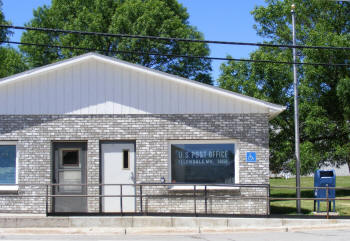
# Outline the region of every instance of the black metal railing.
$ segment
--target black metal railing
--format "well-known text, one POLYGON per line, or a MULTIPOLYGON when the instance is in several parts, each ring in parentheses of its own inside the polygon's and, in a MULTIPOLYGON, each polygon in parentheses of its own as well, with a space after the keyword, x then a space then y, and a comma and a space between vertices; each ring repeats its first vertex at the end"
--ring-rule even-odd
MULTIPOLYGON (((79 214, 104 214, 101 208, 102 198, 119 198, 120 211, 112 213, 116 215, 151 215, 158 214, 167 215, 182 214, 198 216, 199 215, 225 215, 232 216, 239 215, 243 212, 234 212, 223 207, 220 214, 220 207, 218 212, 209 211, 209 205, 208 201, 214 199, 222 201, 245 200, 260 200, 265 203, 266 207, 265 212, 254 212, 255 215, 267 216, 271 214, 270 201, 310 200, 316 201, 318 200, 327 202, 326 218, 329 218, 329 201, 350 201, 350 198, 344 198, 338 197, 332 198, 328 196, 329 190, 350 190, 350 187, 299 187, 304 190, 326 189, 326 198, 304 197, 299 198, 293 197, 279 197, 271 194, 271 189, 287 189, 296 190, 296 187, 284 186, 271 186, 268 184, 212 184, 208 183, 204 184, 196 183, 197 184, 181 183, 138 183, 136 184, 16 184, 19 188, 17 193, 13 193, 14 190, 0 193, 0 198, 37 198, 45 202, 46 215, 59 213, 54 211, 52 199, 60 197, 75 197, 98 198, 100 203, 99 211, 94 212, 88 211, 79 214), (180 207, 177 212, 169 211, 148 211, 145 204, 145 200, 160 199, 176 200, 181 198, 187 200, 192 198, 193 204, 191 211, 182 211, 180 207), (58 194, 52 191, 61 186, 85 186, 89 194, 58 194), (122 203, 127 198, 135 198, 135 212, 126 213, 122 203), (119 186, 119 193, 111 195, 105 195, 100 191, 107 186, 119 186), (136 191, 132 194, 124 194, 126 187, 133 187, 136 191), (89 187, 99 187, 93 191, 89 191, 89 187), (35 189, 35 194, 31 194, 33 186, 35 189)), ((21 211, 12 209, 1 210, 0 207, 0 212, 21 211)), ((12 205, 16 200, 11 200, 12 205)), ((242 214, 246 214, 251 214, 248 212, 242 214)))
MULTIPOLYGON (((98 198, 100 201, 100 209, 97 213, 103 214, 101 208, 102 198, 119 198, 119 211, 113 213, 122 215, 126 214, 123 205, 125 198, 136 198, 136 203, 135 212, 131 212, 127 214, 140 214, 142 215, 155 214, 154 210, 150 212, 145 208, 145 199, 149 200, 156 199, 164 200, 187 199, 192 199, 193 202, 192 211, 188 211, 189 207, 186 207, 187 212, 183 212, 180 207, 177 212, 160 211, 155 213, 162 214, 178 214, 205 215, 222 215, 229 214, 234 215, 234 212, 223 208, 221 214, 219 207, 217 212, 209 212, 208 207, 208 200, 214 200, 225 201, 229 199, 234 200, 252 200, 256 199, 266 201, 266 212, 259 215, 265 215, 270 213, 268 199, 270 185, 266 184, 207 184, 169 183, 139 183, 135 184, 18 184, 20 191, 16 194, 2 194, 0 197, 29 198, 38 198, 45 199, 45 207, 47 215, 58 213, 54 211, 53 207, 52 200, 56 198, 67 197, 73 197, 98 198), (59 193, 52 191, 64 186, 85 186, 88 191, 87 194, 67 194, 59 193), (111 195, 102 194, 101 189, 107 186, 119 186, 119 193, 111 195), (42 193, 38 194, 31 194, 30 187, 40 187, 42 193), (132 194, 125 194, 124 191, 128 187, 133 187, 136 191, 132 194), (89 192, 89 187, 98 187, 99 191, 94 190, 89 192)), ((85 213, 93 214, 94 212, 87 212, 85 213)))

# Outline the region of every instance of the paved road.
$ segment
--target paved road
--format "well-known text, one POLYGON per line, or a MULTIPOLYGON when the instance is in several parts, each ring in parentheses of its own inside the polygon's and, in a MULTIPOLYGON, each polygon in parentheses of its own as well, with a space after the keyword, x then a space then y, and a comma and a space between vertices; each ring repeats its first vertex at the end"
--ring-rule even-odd
POLYGON ((119 240, 142 241, 173 241, 177 240, 186 241, 258 241, 300 241, 304 240, 311 241, 350 241, 350 230, 340 229, 342 230, 318 230, 306 231, 284 232, 266 232, 244 233, 217 234, 177 235, 172 234, 170 235, 116 235, 112 236, 94 235, 5 235, 0 235, 0 240, 46 240, 50 241, 63 240, 84 241, 82 240, 91 241, 91 240, 98 241, 119 240))

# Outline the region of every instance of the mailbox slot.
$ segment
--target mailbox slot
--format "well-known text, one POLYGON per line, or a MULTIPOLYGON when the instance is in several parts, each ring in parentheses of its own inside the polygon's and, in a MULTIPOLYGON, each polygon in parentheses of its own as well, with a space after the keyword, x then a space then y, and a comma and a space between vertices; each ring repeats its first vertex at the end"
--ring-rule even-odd
POLYGON ((333 176, 333 171, 320 171, 320 178, 327 177, 333 177, 334 175, 333 176))

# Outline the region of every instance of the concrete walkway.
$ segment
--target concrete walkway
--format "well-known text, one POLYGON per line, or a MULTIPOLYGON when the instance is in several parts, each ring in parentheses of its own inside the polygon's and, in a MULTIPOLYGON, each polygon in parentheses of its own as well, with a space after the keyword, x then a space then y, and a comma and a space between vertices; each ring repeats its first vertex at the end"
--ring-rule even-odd
POLYGON ((126 234, 147 233, 151 234, 174 233, 200 233, 223 232, 264 231, 288 231, 318 229, 340 229, 345 228, 350 229, 350 219, 298 219, 276 218, 228 218, 224 217, 220 218, 208 217, 153 217, 149 216, 99 217, 94 216, 82 217, 53 217, 25 215, 25 216, 18 215, 16 216, 0 216, 0 234, 19 233, 53 234, 51 233, 66 234, 72 233, 81 234, 97 233, 126 234))

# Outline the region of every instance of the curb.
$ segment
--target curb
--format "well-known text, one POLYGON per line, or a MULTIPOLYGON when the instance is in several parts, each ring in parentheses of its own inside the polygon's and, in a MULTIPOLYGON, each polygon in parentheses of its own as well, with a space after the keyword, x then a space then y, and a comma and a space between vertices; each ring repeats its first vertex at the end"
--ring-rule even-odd
POLYGON ((219 218, 197 217, 153 217, 149 216, 145 217, 134 216, 126 217, 49 217, 15 216, 13 217, 0 217, 0 234, 97 234, 174 234, 179 234, 186 233, 188 234, 228 232, 255 232, 274 231, 283 232, 316 229, 341 229, 345 228, 350 229, 350 219, 297 219, 275 218, 219 218))
POLYGON ((322 226, 309 228, 310 227, 290 227, 268 228, 248 228, 226 229, 197 229, 189 228, 185 229, 181 228, 130 228, 126 229, 122 228, 95 228, 97 227, 91 228, 0 228, 0 234, 3 235, 100 235, 136 235, 140 234, 147 235, 170 235, 203 234, 227 233, 262 232, 292 232, 309 230, 339 230, 343 229, 348 230, 350 226, 337 225, 326 227, 322 226))

